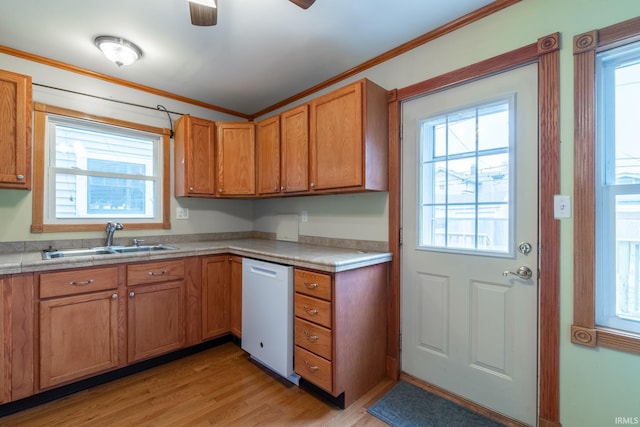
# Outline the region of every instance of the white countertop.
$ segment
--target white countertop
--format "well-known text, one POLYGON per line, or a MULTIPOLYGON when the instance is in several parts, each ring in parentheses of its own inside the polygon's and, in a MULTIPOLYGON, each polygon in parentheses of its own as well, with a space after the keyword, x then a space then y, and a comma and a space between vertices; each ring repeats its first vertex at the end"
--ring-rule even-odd
POLYGON ((0 275, 95 266, 127 262, 135 262, 194 256, 220 254, 226 253, 278 263, 329 272, 339 272, 391 261, 392 254, 387 252, 367 252, 351 249, 335 248, 264 239, 240 239, 203 242, 170 243, 176 250, 152 251, 148 253, 137 253, 82 256, 43 260, 41 252, 29 252, 0 254, 0 275))

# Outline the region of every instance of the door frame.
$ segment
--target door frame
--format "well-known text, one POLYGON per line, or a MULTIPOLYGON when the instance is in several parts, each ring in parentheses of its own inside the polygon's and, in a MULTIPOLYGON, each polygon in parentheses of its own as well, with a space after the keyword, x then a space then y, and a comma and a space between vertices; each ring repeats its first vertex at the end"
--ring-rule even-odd
POLYGON ((559 264, 560 226, 553 213, 553 196, 560 191, 559 171, 560 134, 559 119, 559 64, 560 32, 540 38, 535 42, 517 49, 409 86, 391 90, 388 97, 389 109, 389 250, 393 255, 390 268, 389 284, 387 374, 394 379, 400 378, 400 291, 401 262, 400 258, 401 226, 401 103, 409 99, 492 75, 527 64, 538 63, 539 171, 538 177, 539 241, 539 252, 538 263, 539 275, 538 326, 538 427, 560 426, 559 411, 559 264))

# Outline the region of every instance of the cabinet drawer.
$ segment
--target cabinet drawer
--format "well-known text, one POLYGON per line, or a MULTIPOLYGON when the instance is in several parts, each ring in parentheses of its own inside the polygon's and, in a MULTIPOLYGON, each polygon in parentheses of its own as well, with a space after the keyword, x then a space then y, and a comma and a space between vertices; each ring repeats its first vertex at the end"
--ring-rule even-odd
POLYGON ((331 330, 317 325, 299 318, 295 318, 295 344, 308 350, 329 360, 332 360, 332 334, 331 330))
POLYGON ((331 276, 326 274, 319 273, 296 269, 294 277, 294 287, 295 291, 308 295, 327 300, 332 300, 331 283, 331 276))
POLYGON ((294 370, 302 377, 332 394, 332 363, 300 347, 296 346, 295 349, 295 356, 294 370))
POLYGON ((73 270, 51 273, 45 273, 40 275, 39 297, 44 298, 55 297, 113 289, 118 287, 118 267, 109 267, 107 268, 101 268, 77 270, 73 270))
POLYGON ((184 278, 184 260, 175 260, 171 261, 149 262, 149 263, 129 265, 127 268, 127 286, 153 283, 174 280, 180 280, 184 278))
POLYGON ((295 295, 294 311, 295 316, 302 318, 329 328, 331 328, 331 304, 332 303, 297 293, 295 295))

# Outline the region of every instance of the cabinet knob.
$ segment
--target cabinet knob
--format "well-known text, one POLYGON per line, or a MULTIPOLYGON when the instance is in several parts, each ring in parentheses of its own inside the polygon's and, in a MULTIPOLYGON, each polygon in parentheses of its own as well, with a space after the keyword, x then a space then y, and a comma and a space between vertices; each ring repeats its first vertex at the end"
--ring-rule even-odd
POLYGON ((129 294, 129 297, 134 297, 135 296, 135 292, 131 291, 129 294))
POLYGON ((24 175, 20 174, 15 177, 19 180, 23 180, 24 179, 24 175))
POLYGON ((315 188, 315 183, 312 182, 310 185, 311 188, 315 188))
POLYGON ((278 191, 278 187, 276 186, 274 186, 274 190, 272 191, 277 192, 278 191))
POLYGON ((281 186, 280 189, 282 191, 286 190, 285 189, 285 186, 281 186))
POLYGON ((118 298, 118 294, 114 293, 115 294, 112 294, 111 298, 115 300, 116 299, 118 298))
POLYGON ((218 192, 221 193, 223 193, 223 189, 222 188, 218 188, 218 192))
POLYGON ((190 187, 189 188, 190 193, 191 192, 195 191, 194 190, 192 186, 190 187))

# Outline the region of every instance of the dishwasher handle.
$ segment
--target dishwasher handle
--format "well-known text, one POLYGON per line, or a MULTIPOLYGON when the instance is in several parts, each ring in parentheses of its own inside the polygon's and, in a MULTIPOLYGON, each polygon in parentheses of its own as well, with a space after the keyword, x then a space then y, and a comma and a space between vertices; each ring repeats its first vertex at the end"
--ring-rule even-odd
POLYGON ((250 266, 250 272, 254 274, 265 276, 271 278, 275 278, 277 277, 277 273, 276 271, 260 267, 254 266, 250 266))

